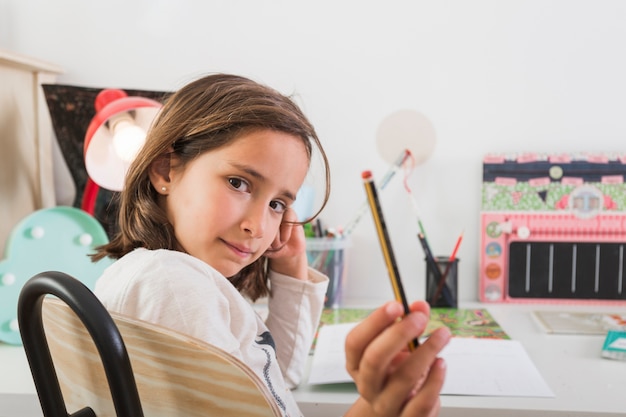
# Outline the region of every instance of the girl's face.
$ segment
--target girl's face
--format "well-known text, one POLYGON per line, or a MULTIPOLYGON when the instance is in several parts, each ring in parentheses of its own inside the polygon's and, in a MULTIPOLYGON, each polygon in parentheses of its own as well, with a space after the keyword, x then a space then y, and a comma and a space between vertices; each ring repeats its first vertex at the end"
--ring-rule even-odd
POLYGON ((183 169, 169 169, 169 183, 165 177, 151 174, 151 179, 156 189, 167 187, 164 209, 183 251, 206 262, 227 277, 233 276, 246 266, 258 259, 269 247, 277 235, 285 211, 291 206, 308 170, 309 162, 302 138, 271 130, 257 130, 243 135, 228 145, 205 153, 193 160, 183 169))

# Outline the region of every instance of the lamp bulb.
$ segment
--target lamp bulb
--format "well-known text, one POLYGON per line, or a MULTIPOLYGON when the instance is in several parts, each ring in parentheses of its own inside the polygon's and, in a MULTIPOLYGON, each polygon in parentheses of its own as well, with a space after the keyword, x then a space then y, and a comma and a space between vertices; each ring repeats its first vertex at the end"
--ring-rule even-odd
POLYGON ((115 126, 113 134, 112 142, 115 152, 122 161, 129 163, 134 159, 145 142, 146 135, 146 131, 132 121, 124 120, 120 120, 115 126))

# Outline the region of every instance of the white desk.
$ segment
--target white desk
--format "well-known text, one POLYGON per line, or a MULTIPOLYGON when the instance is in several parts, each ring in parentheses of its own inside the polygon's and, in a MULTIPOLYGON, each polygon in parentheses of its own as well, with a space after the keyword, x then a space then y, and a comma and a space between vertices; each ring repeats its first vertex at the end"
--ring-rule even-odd
POLYGON ((0 417, 38 417, 42 416, 37 396, 23 348, 0 343, 0 417))
MULTIPOLYGON (((476 397, 458 396, 441 396, 442 408, 441 417, 493 417, 497 416, 586 417, 592 416, 609 417, 626 416, 626 362, 609 360, 599 357, 604 336, 548 335, 542 332, 530 316, 530 312, 535 309, 615 311, 626 312, 626 306, 620 307, 575 306, 571 305, 554 306, 520 305, 488 305, 470 304, 461 307, 486 307, 509 335, 522 343, 544 378, 557 396, 553 398, 476 397)), ((39 406, 24 353, 22 348, 0 344, 0 417, 41 417, 39 406)), ((306 417, 328 417, 341 416, 356 399, 356 391, 352 384, 328 386, 309 386, 305 384, 293 392, 306 417)))
MULTIPOLYGON (((626 416, 626 361, 614 361, 599 357, 605 336, 548 335, 542 332, 529 313, 533 310, 544 309, 565 310, 626 311, 626 307, 606 306, 585 306, 563 305, 557 306, 470 304, 461 307, 486 307, 512 339, 520 340, 542 375, 555 394, 555 398, 441 396, 442 408, 441 417, 493 417, 497 416, 586 417, 596 416, 609 417, 626 416)), ((309 386, 305 384, 295 391, 295 396, 306 417, 322 417, 341 416, 357 398, 353 384, 342 384, 327 386, 309 386)))

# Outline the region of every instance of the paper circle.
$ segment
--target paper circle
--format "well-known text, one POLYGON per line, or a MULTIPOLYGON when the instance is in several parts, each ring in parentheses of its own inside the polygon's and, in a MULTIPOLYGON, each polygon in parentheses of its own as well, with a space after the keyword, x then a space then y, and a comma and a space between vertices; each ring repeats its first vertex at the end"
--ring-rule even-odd
POLYGON ((394 164, 401 152, 407 149, 412 153, 416 165, 423 163, 428 159, 434 150, 436 142, 436 135, 434 127, 428 118, 421 113, 413 110, 406 109, 394 112, 383 119, 379 126, 376 137, 377 147, 378 151, 382 158, 390 164, 394 164))

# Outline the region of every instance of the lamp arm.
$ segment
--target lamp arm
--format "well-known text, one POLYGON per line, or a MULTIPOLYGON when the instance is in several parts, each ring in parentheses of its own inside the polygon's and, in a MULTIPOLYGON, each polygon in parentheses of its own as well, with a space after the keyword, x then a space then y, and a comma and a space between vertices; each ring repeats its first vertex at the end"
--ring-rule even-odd
POLYGON ((95 217, 95 208, 97 196, 100 188, 89 176, 87 179, 87 181, 82 198, 81 209, 86 212, 95 217))

